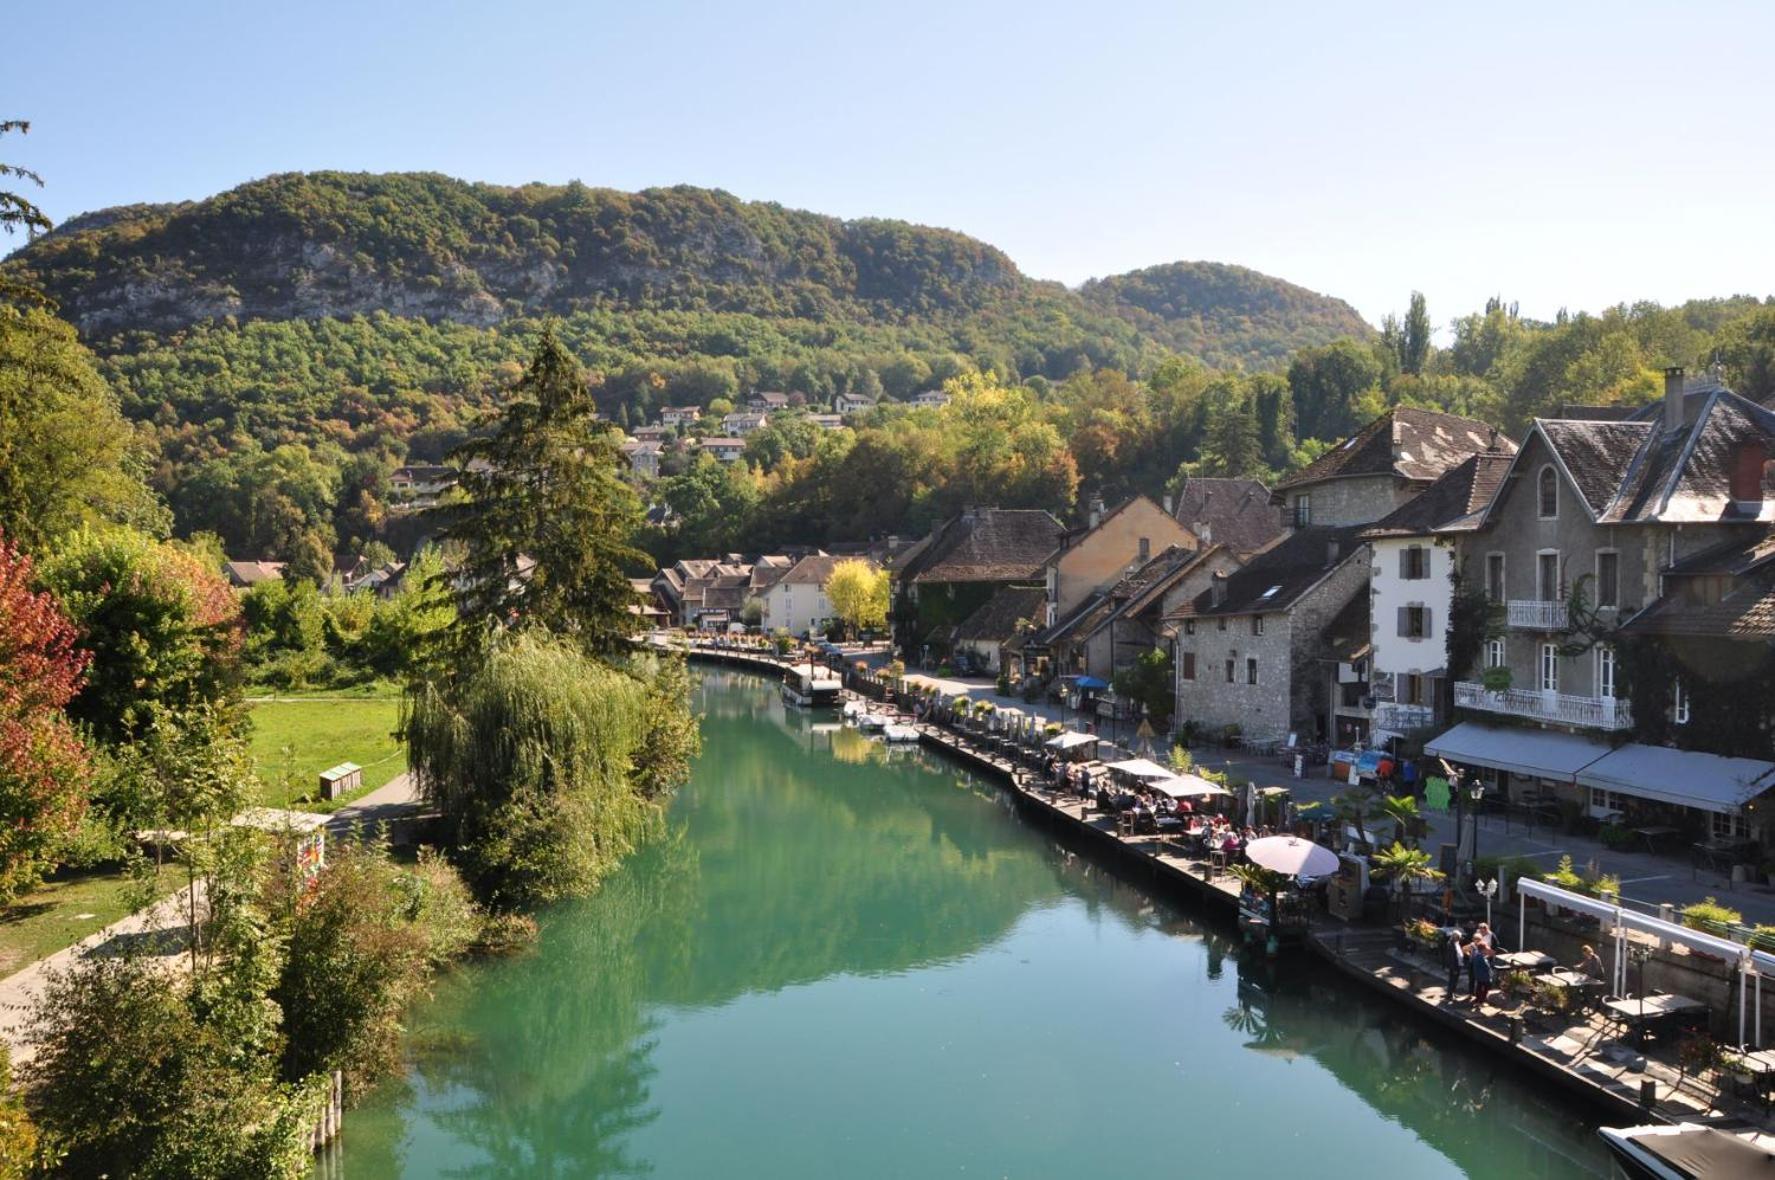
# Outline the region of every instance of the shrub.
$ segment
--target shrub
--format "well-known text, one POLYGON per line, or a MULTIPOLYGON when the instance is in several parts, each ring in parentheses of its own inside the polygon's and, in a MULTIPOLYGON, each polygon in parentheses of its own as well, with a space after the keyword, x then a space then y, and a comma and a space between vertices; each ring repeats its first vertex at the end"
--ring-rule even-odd
POLYGON ((1730 927, 1742 924, 1742 913, 1719 903, 1716 898, 1709 896, 1701 902, 1689 905, 1682 911, 1682 924, 1690 928, 1713 933, 1725 933, 1730 927))
POLYGON ((1618 850, 1629 847, 1633 844, 1636 838, 1631 829, 1619 824, 1606 824, 1598 831, 1599 839, 1604 846, 1612 850, 1618 850))

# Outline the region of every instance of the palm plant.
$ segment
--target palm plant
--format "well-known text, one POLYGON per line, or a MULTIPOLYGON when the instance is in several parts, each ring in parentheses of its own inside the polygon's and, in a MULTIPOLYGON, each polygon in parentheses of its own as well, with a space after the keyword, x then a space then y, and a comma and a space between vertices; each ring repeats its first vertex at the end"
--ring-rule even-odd
POLYGON ((1395 841, 1389 848, 1378 851, 1371 857, 1371 870, 1375 876, 1392 881, 1396 910, 1402 909, 1404 900, 1412 884, 1418 881, 1441 879, 1443 874, 1432 866, 1433 859, 1430 853, 1395 841))
POLYGON ((1423 830, 1423 819, 1416 797, 1408 795, 1395 796, 1389 795, 1378 802, 1378 818, 1386 818, 1394 823, 1394 840, 1396 844, 1407 843, 1413 847, 1417 847, 1417 839, 1423 830))

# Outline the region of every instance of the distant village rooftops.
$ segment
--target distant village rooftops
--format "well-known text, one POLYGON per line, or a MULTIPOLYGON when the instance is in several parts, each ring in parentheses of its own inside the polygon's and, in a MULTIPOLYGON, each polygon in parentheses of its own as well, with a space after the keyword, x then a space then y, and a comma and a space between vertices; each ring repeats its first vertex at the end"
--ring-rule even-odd
POLYGON ((1441 476, 1419 495, 1377 522, 1362 534, 1366 538, 1417 536, 1476 528, 1483 523, 1484 514, 1501 487, 1514 459, 1512 454, 1501 452, 1489 452, 1471 456, 1441 476))

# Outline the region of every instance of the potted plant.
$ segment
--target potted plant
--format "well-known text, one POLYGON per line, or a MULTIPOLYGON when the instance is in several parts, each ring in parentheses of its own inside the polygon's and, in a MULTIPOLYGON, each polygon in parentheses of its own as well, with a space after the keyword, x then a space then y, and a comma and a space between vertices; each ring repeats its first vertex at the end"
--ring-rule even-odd
POLYGON ((1512 687, 1512 673, 1508 666, 1495 666, 1484 669, 1481 675, 1481 684, 1486 693, 1496 699, 1512 687))

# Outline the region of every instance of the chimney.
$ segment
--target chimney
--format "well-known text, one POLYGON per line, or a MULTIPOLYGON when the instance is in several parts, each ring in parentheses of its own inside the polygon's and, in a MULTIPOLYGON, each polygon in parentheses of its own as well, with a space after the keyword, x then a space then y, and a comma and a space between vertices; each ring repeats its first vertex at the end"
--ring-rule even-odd
POLYGON ((1164 513, 1168 516, 1174 515, 1174 500, 1172 495, 1168 493, 1163 496, 1162 501, 1164 513))
POLYGON ((1340 557, 1340 545, 1338 540, 1334 538, 1327 541, 1327 549, 1326 566, 1336 565, 1340 557))
POLYGON ((1093 528, 1098 527, 1104 512, 1104 505, 1101 497, 1093 497, 1089 511, 1089 526, 1093 528))
POLYGON ((1202 522, 1199 530, 1201 542, 1204 548, 1213 546, 1213 527, 1211 522, 1202 522))
POLYGON ((1210 598, 1212 606, 1218 607, 1224 604, 1226 596, 1227 584, 1227 574, 1222 571, 1215 571, 1212 575, 1211 579, 1210 598))
POLYGON ((1680 429, 1684 423, 1684 398, 1685 374, 1683 366, 1671 366, 1664 370, 1665 386, 1663 406, 1663 427, 1666 431, 1680 429))

